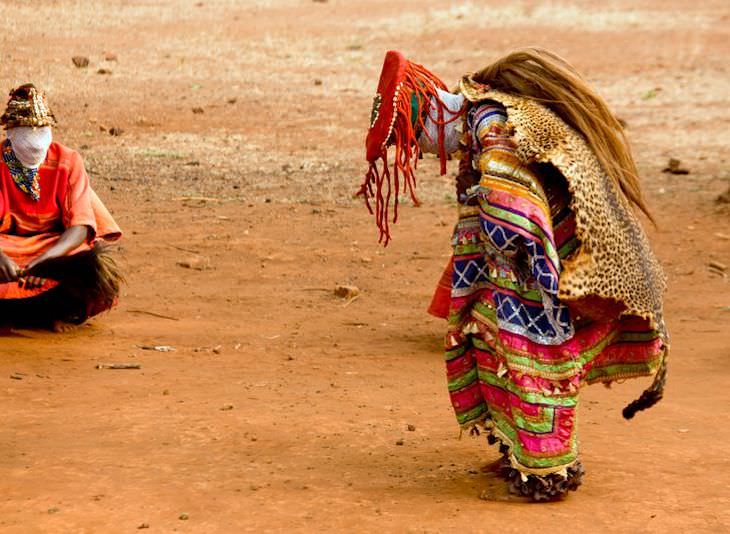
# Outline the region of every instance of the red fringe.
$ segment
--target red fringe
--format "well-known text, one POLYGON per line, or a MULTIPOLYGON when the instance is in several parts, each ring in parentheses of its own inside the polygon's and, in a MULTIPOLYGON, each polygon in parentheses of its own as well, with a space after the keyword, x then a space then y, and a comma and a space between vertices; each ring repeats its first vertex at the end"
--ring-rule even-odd
POLYGON ((378 161, 371 162, 365 178, 357 194, 363 196, 368 210, 375 215, 376 223, 380 232, 379 241, 386 247, 391 238, 389 225, 391 197, 393 201, 393 215, 392 222, 396 224, 398 217, 398 208, 401 191, 407 191, 416 206, 421 205, 415 191, 417 183, 414 171, 421 154, 416 132, 425 130, 424 114, 420 113, 416 120, 417 129, 413 127, 411 97, 415 93, 418 103, 419 112, 427 108, 431 114, 431 99, 435 98, 439 104, 437 114, 439 153, 442 176, 446 173, 447 156, 444 149, 445 125, 461 117, 461 112, 448 121, 444 121, 443 103, 438 96, 437 89, 448 90, 444 83, 423 66, 409 62, 405 75, 404 83, 398 95, 395 111, 396 117, 389 143, 395 145, 395 156, 392 180, 387 157, 387 148, 383 150, 382 158, 383 166, 382 173, 378 169, 378 161), (375 208, 374 213, 370 202, 370 198, 375 198, 375 208))

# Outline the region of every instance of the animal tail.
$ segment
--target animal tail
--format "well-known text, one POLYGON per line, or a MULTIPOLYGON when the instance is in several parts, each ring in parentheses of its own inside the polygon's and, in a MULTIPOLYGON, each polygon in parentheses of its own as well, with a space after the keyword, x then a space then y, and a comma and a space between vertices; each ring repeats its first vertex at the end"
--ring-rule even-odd
POLYGON ((667 376, 667 363, 669 352, 669 347, 665 345, 662 360, 660 366, 651 385, 641 394, 639 398, 633 401, 624 408, 622 412, 624 418, 628 420, 633 418, 637 412, 650 408, 656 404, 662 399, 665 387, 667 376))

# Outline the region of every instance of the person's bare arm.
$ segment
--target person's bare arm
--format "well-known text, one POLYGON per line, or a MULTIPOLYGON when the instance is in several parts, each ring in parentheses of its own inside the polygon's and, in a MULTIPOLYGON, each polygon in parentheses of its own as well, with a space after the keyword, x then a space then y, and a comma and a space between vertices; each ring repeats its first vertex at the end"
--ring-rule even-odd
POLYGON ((88 226, 80 225, 67 228, 56 243, 45 252, 30 262, 27 267, 18 273, 18 277, 23 279, 21 285, 26 288, 34 288, 39 287, 45 283, 45 279, 32 275, 32 270, 46 261, 67 255, 78 247, 87 240, 89 232, 88 226))

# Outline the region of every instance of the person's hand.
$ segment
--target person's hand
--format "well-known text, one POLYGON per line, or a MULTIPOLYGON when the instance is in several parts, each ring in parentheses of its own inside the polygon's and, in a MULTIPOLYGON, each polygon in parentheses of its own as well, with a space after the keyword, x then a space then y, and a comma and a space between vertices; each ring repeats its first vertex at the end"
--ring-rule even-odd
POLYGON ((46 279, 40 277, 34 276, 29 276, 27 277, 20 277, 18 280, 18 285, 25 289, 34 289, 42 287, 45 283, 46 279))
POLYGON ((63 257, 69 254, 83 243, 89 237, 89 227, 82 225, 68 227, 54 245, 48 249, 42 254, 28 263, 24 270, 24 275, 27 276, 40 265, 48 261, 63 257))
POLYGON ((6 283, 16 281, 18 280, 18 273, 20 269, 16 263, 6 255, 0 251, 0 283, 6 283))
POLYGON ((32 270, 40 265, 44 262, 50 259, 46 253, 32 260, 24 269, 19 269, 17 272, 18 285, 22 288, 27 289, 34 289, 39 288, 45 284, 46 279, 41 277, 32 275, 32 270))

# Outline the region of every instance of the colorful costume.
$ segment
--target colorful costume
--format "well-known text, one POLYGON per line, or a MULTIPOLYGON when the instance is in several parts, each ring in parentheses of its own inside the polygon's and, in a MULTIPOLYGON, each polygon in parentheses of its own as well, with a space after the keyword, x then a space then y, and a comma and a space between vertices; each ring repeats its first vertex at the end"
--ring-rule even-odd
MULTIPOLYGON (((22 270, 33 260, 55 245, 66 229, 77 225, 88 228, 87 240, 67 254, 40 264, 32 274, 47 279, 40 287, 26 288, 14 281, 0 284, 0 323, 40 326, 57 320, 78 323, 111 307, 117 299, 121 278, 114 264, 102 247, 103 243, 120 239, 121 232, 115 221, 91 187, 80 154, 58 143, 51 142, 42 164, 37 169, 27 168, 16 157, 9 139, 1 144, 3 158, 0 164, 0 250, 22 270)), ((22 114, 18 118, 17 107, 10 106, 2 121, 9 128, 25 125, 22 114)), ((46 103, 35 92, 31 101, 46 103)))
MULTIPOLYGON (((466 430, 487 432, 490 443, 499 442, 506 459, 500 472, 509 480, 513 491, 539 500, 552 498, 579 487, 582 474, 577 448, 576 415, 581 385, 657 374, 653 387, 623 412, 627 418, 661 398, 666 366, 667 338, 662 316, 663 274, 630 207, 603 170, 581 136, 550 110, 534 100, 497 91, 466 76, 461 81, 461 172, 478 172, 479 180, 461 198, 458 221, 452 238, 453 256, 436 291, 429 311, 449 320, 445 342, 448 389, 458 422, 466 430)), ((439 96, 418 103, 419 117, 426 106, 425 132, 431 121, 441 128, 440 138, 448 138, 449 116, 457 110, 444 107, 439 96), (438 117, 432 110, 442 107, 438 117)), ((382 174, 370 173, 370 181, 382 174)))

